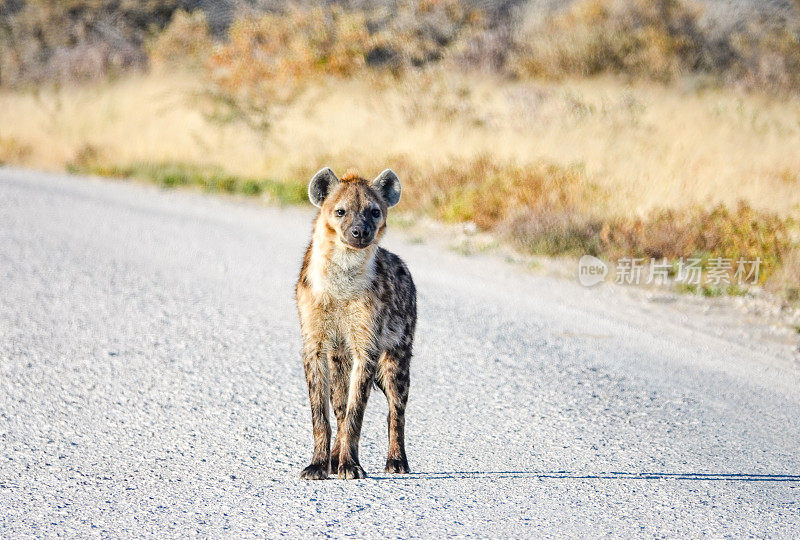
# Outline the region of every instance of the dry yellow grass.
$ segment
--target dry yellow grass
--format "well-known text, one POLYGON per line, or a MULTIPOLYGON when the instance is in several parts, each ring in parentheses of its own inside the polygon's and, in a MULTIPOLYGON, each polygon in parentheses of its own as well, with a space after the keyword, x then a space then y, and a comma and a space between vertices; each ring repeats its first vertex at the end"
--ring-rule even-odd
POLYGON ((407 156, 423 171, 454 161, 485 156, 520 165, 544 161, 582 169, 586 177, 612 194, 597 212, 636 216, 655 208, 747 201, 753 206, 787 215, 800 210, 800 100, 738 94, 728 90, 686 91, 644 82, 629 86, 613 79, 543 83, 511 83, 485 79, 478 82, 438 71, 391 83, 376 77, 321 81, 280 111, 269 133, 255 130, 241 123, 210 120, 208 102, 199 96, 204 84, 195 75, 168 73, 133 76, 116 82, 35 92, 0 91, 0 160, 48 169, 61 169, 89 146, 111 163, 175 161, 218 165, 234 174, 288 178, 302 168, 322 166, 322 159, 361 167, 366 175, 397 156, 407 156))

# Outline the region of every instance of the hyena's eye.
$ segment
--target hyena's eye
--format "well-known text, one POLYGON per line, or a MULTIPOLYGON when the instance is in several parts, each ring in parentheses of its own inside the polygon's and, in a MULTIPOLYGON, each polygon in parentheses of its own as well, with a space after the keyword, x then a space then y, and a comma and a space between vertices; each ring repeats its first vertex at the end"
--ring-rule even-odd
POLYGON ((341 217, 345 215, 346 211, 343 209, 336 209, 335 212, 336 216, 341 217))
POLYGON ((374 210, 373 208, 371 213, 373 218, 378 218, 381 216, 381 212, 379 209, 375 208, 374 210))

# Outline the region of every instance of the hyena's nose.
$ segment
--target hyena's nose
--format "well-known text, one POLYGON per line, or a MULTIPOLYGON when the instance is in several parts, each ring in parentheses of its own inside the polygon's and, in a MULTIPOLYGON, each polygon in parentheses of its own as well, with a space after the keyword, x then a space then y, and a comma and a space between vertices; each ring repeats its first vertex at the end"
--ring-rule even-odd
POLYGON ((351 235, 355 238, 361 238, 365 236, 365 228, 361 226, 355 226, 351 228, 351 235))

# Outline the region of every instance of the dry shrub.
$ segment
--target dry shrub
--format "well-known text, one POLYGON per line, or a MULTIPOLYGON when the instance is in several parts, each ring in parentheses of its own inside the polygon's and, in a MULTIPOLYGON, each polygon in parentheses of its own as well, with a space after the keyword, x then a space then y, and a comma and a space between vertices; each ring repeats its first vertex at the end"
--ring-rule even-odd
POLYGON ((117 73, 137 67, 143 67, 146 63, 143 45, 148 34, 165 26, 175 10, 191 4, 191 0, 44 0, 24 2, 7 0, 0 3, 0 84, 11 85, 52 81, 62 82, 95 78, 117 73))
POLYGON ((363 67, 371 39, 363 13, 348 12, 335 8, 291 9, 285 14, 273 14, 236 20, 230 28, 228 42, 213 53, 209 61, 209 76, 218 95, 246 114, 267 116, 274 105, 289 102, 317 75, 349 76, 363 67))
POLYGON ((454 65, 461 71, 473 71, 495 73, 518 76, 524 74, 519 72, 522 67, 518 61, 518 52, 520 48, 520 43, 514 30, 510 25, 505 24, 472 31, 463 38, 453 49, 451 56, 454 65))
POLYGON ((800 245, 795 245, 784 257, 781 264, 771 276, 765 281, 768 288, 776 292, 790 303, 800 306, 800 245))
POLYGON ((797 222, 769 212, 756 210, 742 202, 734 210, 721 204, 713 208, 657 209, 642 219, 632 219, 625 217, 600 218, 593 214, 548 207, 530 213, 520 214, 501 229, 517 245, 533 253, 552 255, 578 255, 587 253, 612 259, 627 257, 665 258, 672 261, 693 257, 700 258, 704 267, 713 258, 761 260, 759 280, 762 284, 771 280, 775 286, 800 288, 800 274, 791 274, 797 267, 799 248, 797 222))
POLYGON ((578 168, 567 168, 543 162, 524 167, 496 162, 486 155, 469 161, 453 161, 426 174, 410 174, 406 189, 413 208, 424 210, 445 221, 454 222, 472 221, 481 229, 493 229, 521 215, 532 215, 542 213, 574 214, 587 212, 592 204, 598 203, 605 195, 596 185, 586 179, 578 168))
MULTIPOLYGON (((566 9, 530 22, 505 41, 509 52, 504 54, 490 47, 483 54, 494 55, 490 60, 481 59, 480 54, 473 52, 472 64, 491 63, 500 64, 502 72, 521 77, 561 78, 567 76, 592 76, 603 72, 668 81, 685 74, 702 75, 723 83, 776 93, 800 89, 800 23, 797 17, 766 16, 750 22, 739 29, 719 35, 701 23, 702 10, 699 4, 689 0, 576 0, 566 9)), ((474 52, 482 50, 479 45, 473 45, 474 52)))
POLYGON ((21 142, 13 137, 6 137, 0 136, 0 165, 10 164, 15 165, 23 164, 27 158, 33 153, 33 147, 29 144, 21 142))
POLYGON ((429 63, 441 60, 452 45, 456 44, 465 32, 474 32, 484 27, 484 17, 482 13, 462 0, 406 0, 399 3, 395 11, 384 14, 374 13, 370 14, 370 25, 374 30, 375 41, 367 57, 368 64, 375 67, 388 67, 396 72, 412 67, 421 67, 429 63))
POLYGON ((685 70, 693 69, 699 62, 700 51, 698 45, 703 39, 698 24, 699 10, 679 0, 578 0, 567 10, 550 17, 521 32, 517 45, 519 49, 509 68, 516 74, 525 76, 560 77, 568 75, 590 76, 603 72, 612 72, 647 77, 660 80, 669 80, 685 70))
POLYGON ((758 257, 762 260, 762 283, 773 272, 782 266, 797 245, 797 221, 770 212, 754 209, 743 201, 734 210, 721 204, 712 208, 656 209, 643 219, 613 219, 604 223, 601 233, 601 246, 604 252, 613 257, 630 256, 676 259, 683 257, 700 257, 706 260, 713 257, 754 260, 758 257))
POLYGON ((397 75, 407 69, 424 65, 442 58, 445 51, 466 27, 479 24, 480 18, 476 11, 467 8, 461 0, 410 0, 399 3, 394 10, 347 10, 334 6, 308 8, 291 5, 285 11, 241 18, 233 23, 228 34, 228 41, 211 55, 207 70, 216 96, 246 119, 256 120, 260 124, 267 125, 275 106, 289 102, 319 76, 350 77, 370 69, 390 72, 397 75))
POLYGON ((148 46, 148 56, 152 65, 159 67, 163 66, 174 67, 178 66, 183 67, 196 68, 202 66, 211 53, 213 44, 205 12, 198 10, 190 13, 183 10, 178 10, 174 14, 169 24, 148 46))
POLYGON ((800 29, 797 25, 791 26, 768 24, 750 24, 746 30, 732 34, 726 44, 730 51, 727 56, 730 60, 725 67, 727 83, 748 88, 779 92, 800 89, 800 29))
POLYGON ((561 211, 544 208, 534 213, 519 213, 501 227, 500 232, 515 246, 526 252, 543 255, 555 256, 592 254, 596 256, 605 255, 601 241, 602 222, 590 214, 567 211, 561 211))

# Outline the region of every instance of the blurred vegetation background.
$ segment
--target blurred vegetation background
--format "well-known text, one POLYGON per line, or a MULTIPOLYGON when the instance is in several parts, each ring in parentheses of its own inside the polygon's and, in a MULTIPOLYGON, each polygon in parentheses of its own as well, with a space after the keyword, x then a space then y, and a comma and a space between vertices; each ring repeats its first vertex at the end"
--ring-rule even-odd
MULTIPOLYGON (((792 303, 800 301, 800 4, 791 0, 354 0, 343 1, 211 0, 0 0, 0 163, 151 180, 167 187, 183 185, 292 203, 304 203, 306 178, 325 163, 340 171, 355 165, 368 177, 389 165, 404 177, 406 189, 400 209, 407 218, 425 216, 448 222, 473 224, 526 252, 554 256, 655 257, 746 258, 763 260, 759 284, 792 303)), ((704 284, 692 290, 710 295, 745 293, 740 287, 704 284)))

